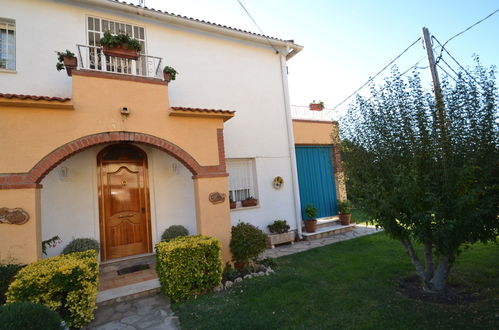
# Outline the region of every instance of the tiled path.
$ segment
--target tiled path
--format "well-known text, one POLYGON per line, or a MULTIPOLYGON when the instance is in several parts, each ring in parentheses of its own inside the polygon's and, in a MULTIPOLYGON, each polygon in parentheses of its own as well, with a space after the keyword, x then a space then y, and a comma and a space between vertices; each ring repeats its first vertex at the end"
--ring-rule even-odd
MULTIPOLYGON (((150 329, 158 329, 167 330, 180 329, 180 325, 177 316, 176 318, 170 308, 170 301, 162 294, 154 294, 144 297, 142 297, 123 302, 117 302, 109 305, 99 306, 95 313, 95 320, 88 325, 86 329, 110 330, 121 329, 127 330, 150 329)), ((278 246, 274 249, 268 249, 263 253, 261 257, 271 257, 275 258, 342 241, 379 232, 373 227, 369 226, 359 225, 353 230, 349 232, 311 241, 302 241, 291 244, 282 245, 278 246)))

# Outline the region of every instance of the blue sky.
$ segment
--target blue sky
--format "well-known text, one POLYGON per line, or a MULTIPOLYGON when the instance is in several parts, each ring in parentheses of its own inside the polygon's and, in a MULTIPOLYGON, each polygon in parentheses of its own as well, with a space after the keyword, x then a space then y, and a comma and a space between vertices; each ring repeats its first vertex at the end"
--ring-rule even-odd
MULTIPOLYGON (((443 43, 452 36, 499 8, 499 1, 495 0, 376 0, 328 0, 241 0, 265 34, 284 39, 294 39, 296 43, 305 46, 304 50, 288 62, 290 96, 292 104, 305 105, 314 99, 323 100, 328 108, 333 107, 359 87, 422 34, 420 29, 425 25, 435 37, 443 43)), ((236 0, 146 0, 146 6, 255 32, 260 33, 236 0)), ((497 65, 499 61, 499 13, 496 14, 467 32, 451 41, 446 47, 462 65, 472 65, 472 54, 479 54, 483 65, 497 65)), ((402 72, 426 55, 419 42, 396 63, 402 72)), ((447 56, 445 60, 457 70, 457 65, 447 56)), ((429 70, 422 70, 420 75, 429 77, 429 70)), ((424 59, 419 66, 428 66, 424 59)))

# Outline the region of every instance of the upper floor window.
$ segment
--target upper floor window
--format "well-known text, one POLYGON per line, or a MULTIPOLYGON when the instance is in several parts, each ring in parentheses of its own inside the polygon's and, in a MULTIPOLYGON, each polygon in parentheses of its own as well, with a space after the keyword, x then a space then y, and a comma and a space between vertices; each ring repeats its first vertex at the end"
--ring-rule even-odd
POLYGON ((88 17, 87 27, 88 37, 88 44, 91 46, 100 46, 100 40, 104 35, 104 33, 108 31, 113 34, 126 34, 133 38, 138 40, 141 44, 142 48, 142 53, 145 53, 145 32, 143 27, 136 26, 131 24, 122 23, 99 18, 92 17, 88 17))
POLYGON ((16 63, 15 62, 15 21, 8 19, 0 18, 0 69, 15 70, 16 63))

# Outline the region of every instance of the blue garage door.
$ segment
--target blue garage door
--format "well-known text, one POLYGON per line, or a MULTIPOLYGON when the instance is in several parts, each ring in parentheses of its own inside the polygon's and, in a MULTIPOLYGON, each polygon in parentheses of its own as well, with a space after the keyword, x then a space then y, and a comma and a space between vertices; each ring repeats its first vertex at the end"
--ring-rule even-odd
POLYGON ((337 214, 336 190, 335 188, 333 164, 332 153, 332 148, 329 146, 296 146, 296 152, 299 187, 302 211, 302 217, 306 219, 303 210, 309 203, 313 203, 318 209, 318 217, 329 217, 337 214))

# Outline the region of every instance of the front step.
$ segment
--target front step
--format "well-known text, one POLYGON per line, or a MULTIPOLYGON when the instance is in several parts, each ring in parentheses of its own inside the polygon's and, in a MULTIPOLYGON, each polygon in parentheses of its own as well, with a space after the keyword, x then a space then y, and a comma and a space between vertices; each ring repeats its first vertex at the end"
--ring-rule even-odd
POLYGON ((312 233, 310 233, 303 231, 302 234, 304 240, 313 240, 331 236, 351 231, 356 227, 356 223, 352 223, 349 225, 343 226, 335 223, 335 224, 327 226, 328 227, 317 228, 316 232, 312 233))
POLYGON ((97 298, 97 304, 104 304, 136 298, 145 295, 158 292, 160 287, 156 272, 156 262, 154 254, 148 254, 114 260, 104 262, 100 264, 99 277, 99 292, 97 298))
POLYGON ((340 224, 339 217, 337 216, 332 216, 334 217, 322 218, 317 220, 317 229, 322 228, 329 227, 333 225, 338 225, 340 224))

